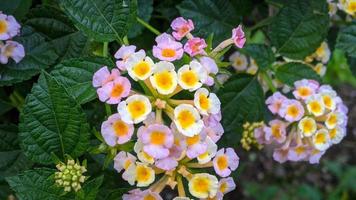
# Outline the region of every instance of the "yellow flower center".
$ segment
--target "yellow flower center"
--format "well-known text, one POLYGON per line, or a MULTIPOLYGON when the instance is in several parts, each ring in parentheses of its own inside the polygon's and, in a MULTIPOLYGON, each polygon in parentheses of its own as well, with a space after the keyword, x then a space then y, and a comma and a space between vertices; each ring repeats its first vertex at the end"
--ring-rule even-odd
POLYGON ((228 166, 228 161, 227 156, 223 155, 221 157, 220 155, 217 159, 217 164, 219 169, 222 170, 226 169, 228 166))
POLYGON ((150 194, 149 194, 145 196, 143 200, 156 200, 156 198, 150 194))
POLYGON ((316 142, 318 144, 326 143, 326 138, 324 134, 320 133, 316 135, 315 143, 316 142))
POLYGON ((334 114, 330 114, 327 120, 327 123, 332 126, 333 126, 337 123, 338 119, 337 121, 337 116, 334 114))
POLYGON ((136 178, 138 182, 146 182, 150 179, 151 175, 150 170, 148 167, 142 165, 138 165, 136 169, 136 178))
POLYGON ((336 128, 331 130, 330 129, 329 135, 331 139, 334 139, 335 138, 337 133, 337 129, 336 128))
POLYGON ((190 146, 191 146, 198 143, 200 140, 200 135, 196 135, 192 137, 187 137, 186 140, 187 145, 190 146))
POLYGON ((178 31, 178 33, 182 35, 189 31, 189 27, 186 25, 182 26, 178 31))
POLYGON ((210 107, 210 101, 208 97, 204 95, 200 95, 199 100, 200 107, 204 110, 208 110, 210 107))
POLYGON ((127 107, 128 107, 128 110, 132 118, 136 119, 140 117, 145 114, 146 110, 146 106, 144 102, 137 100, 138 101, 133 101, 129 103, 127 107))
POLYGON ((299 155, 305 152, 306 149, 302 146, 298 146, 300 147, 295 148, 295 152, 299 155))
POLYGON ((322 108, 321 104, 317 101, 313 101, 309 103, 309 107, 311 111, 311 112, 315 114, 320 113, 322 112, 322 108))
POLYGON ((321 46, 316 50, 316 53, 318 56, 322 56, 325 52, 323 45, 321 46))
POLYGON ((242 59, 241 58, 237 58, 235 61, 235 63, 237 66, 241 66, 243 63, 242 59))
POLYGON ((298 90, 299 95, 303 97, 306 97, 310 95, 311 94, 311 90, 307 87, 300 87, 298 90))
POLYGON ((162 145, 166 142, 165 141, 166 136, 164 132, 157 131, 153 131, 150 136, 150 140, 152 144, 158 145, 162 145))
POLYGON ((197 177, 199 178, 194 179, 193 186, 194 191, 198 192, 199 193, 208 193, 210 189, 210 180, 207 178, 201 177, 197 177))
POLYGON ((310 133, 315 131, 315 122, 311 119, 305 119, 307 120, 303 120, 302 123, 302 128, 304 133, 310 133))
POLYGON ((177 119, 179 123, 183 129, 186 129, 193 125, 195 122, 195 118, 193 114, 194 113, 192 113, 188 110, 184 110, 182 111, 178 114, 177 119))
POLYGON ((332 106, 333 101, 331 97, 328 95, 324 95, 323 97, 323 101, 326 107, 330 109, 332 106))
POLYGON ((219 190, 220 188, 220 192, 225 193, 227 191, 228 187, 228 186, 226 182, 223 182, 220 186, 219 190))
POLYGON ((201 159, 208 158, 209 157, 209 153, 207 151, 204 153, 199 155, 198 158, 201 159))
POLYGON ((150 72, 151 69, 149 63, 145 61, 142 61, 140 62, 133 67, 133 71, 138 77, 142 77, 146 75, 150 72))
POLYGON ((7 31, 7 22, 4 20, 0 20, 0 34, 6 33, 7 31))
POLYGON ((297 117, 299 113, 299 109, 296 107, 298 106, 292 105, 287 108, 287 113, 286 111, 287 115, 294 117, 292 118, 296 118, 297 117))
POLYGON ((129 128, 127 124, 121 120, 117 120, 113 125, 113 130, 114 128, 115 133, 118 137, 127 135, 129 128))
POLYGON ((163 71, 159 73, 157 73, 154 75, 155 81, 158 87, 163 89, 165 90, 169 90, 173 85, 173 80, 174 78, 172 74, 168 71, 163 71))
POLYGON ((278 139, 281 138, 281 132, 280 134, 281 128, 279 124, 273 124, 271 127, 271 131, 273 136, 278 139))
POLYGON ((356 12, 356 1, 351 1, 348 6, 348 7, 349 12, 353 12, 352 13, 356 12))
POLYGON ((176 55, 176 51, 174 49, 166 48, 168 49, 163 49, 162 52, 162 56, 165 57, 169 57, 170 58, 175 56, 176 55))
POLYGON ((124 90, 124 87, 120 84, 115 84, 111 92, 111 97, 117 97, 121 96, 124 90))
POLYGON ((181 79, 186 85, 191 87, 196 85, 199 79, 197 74, 193 71, 190 70, 185 72, 181 75, 181 79))
POLYGON ((125 170, 128 169, 128 168, 132 163, 130 159, 127 159, 124 164, 123 167, 125 170))

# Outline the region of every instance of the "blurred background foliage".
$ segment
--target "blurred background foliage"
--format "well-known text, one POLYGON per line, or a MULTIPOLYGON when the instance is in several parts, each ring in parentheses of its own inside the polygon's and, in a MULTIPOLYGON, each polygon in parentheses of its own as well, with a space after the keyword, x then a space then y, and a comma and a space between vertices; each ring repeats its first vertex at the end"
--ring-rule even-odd
MULTIPOLYGON (((238 171, 234 175, 238 188, 233 192, 226 195, 225 199, 254 199, 259 200, 276 199, 335 200, 339 199, 346 200, 356 199, 356 162, 354 158, 356 154, 356 120, 356 59, 351 57, 335 47, 338 35, 341 29, 345 28, 350 22, 339 20, 334 21, 329 19, 330 28, 327 34, 327 40, 332 53, 323 82, 334 86, 349 108, 348 135, 341 143, 332 147, 323 157, 319 165, 312 165, 305 163, 291 163, 279 164, 272 159, 269 149, 249 151, 244 150, 238 144, 237 151, 242 160, 238 171)), ((214 32, 214 44, 218 44, 222 40, 230 36, 232 28, 241 23, 247 28, 248 44, 270 44, 268 26, 271 22, 271 17, 276 15, 286 1, 280 0, 155 0, 137 0, 138 6, 137 15, 161 32, 169 30, 170 23, 176 16, 183 16, 192 19, 195 23, 198 36, 208 36, 214 32)), ((102 43, 97 42, 76 29, 76 25, 70 23, 70 19, 65 16, 56 0, 0 0, 0 10, 5 13, 15 15, 25 28, 34 30, 43 41, 55 46, 52 59, 47 60, 49 72, 53 69, 55 64, 65 59, 86 56, 101 55, 102 43)), ((0 119, 3 124, 18 124, 19 112, 23 107, 26 95, 30 92, 32 85, 37 81, 38 75, 30 77, 23 78, 24 81, 0 88, 0 119)), ((29 168, 43 167, 41 164, 34 164, 23 156, 16 137, 3 140, 9 143, 6 147, 1 146, 0 158, 11 152, 16 155, 12 161, 0 159, 0 199, 6 199, 12 192, 3 178, 29 168)), ((97 199, 120 199, 121 194, 125 192, 128 185, 122 182, 119 174, 109 169, 104 172, 105 179, 97 199)), ((128 32, 128 40, 140 49, 151 49, 154 42, 155 34, 142 27, 139 23, 135 22, 128 32)), ((83 99, 83 109, 89 121, 93 127, 100 127, 100 122, 104 117, 104 105, 95 100, 87 103, 88 99, 83 99)), ((88 161, 88 168, 92 175, 101 173, 101 168, 106 158, 102 155, 92 155, 87 152, 84 156, 88 161)), ((10 131, 17 132, 17 127, 13 125, 1 126, 0 127, 0 137, 10 131)), ((110 45, 111 55, 119 48, 119 41, 110 45)), ((232 142, 236 144, 241 135, 236 135, 232 142)), ((172 195, 168 190, 165 197, 169 200, 172 195)), ((96 140, 90 142, 95 145, 96 140)), ((344 17, 344 13, 339 14, 344 17)))

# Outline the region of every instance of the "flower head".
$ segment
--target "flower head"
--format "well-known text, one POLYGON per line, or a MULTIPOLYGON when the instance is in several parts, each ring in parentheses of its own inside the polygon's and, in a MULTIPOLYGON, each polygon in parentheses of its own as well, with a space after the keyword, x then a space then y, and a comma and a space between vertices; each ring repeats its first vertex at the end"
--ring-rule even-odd
POLYGON ((171 24, 171 28, 175 31, 172 34, 175 39, 180 40, 184 37, 194 29, 194 25, 192 21, 192 20, 189 19, 187 20, 182 17, 177 17, 179 18, 174 19, 171 24))
POLYGON ((202 173, 198 174, 194 174, 192 178, 190 179, 189 184, 189 190, 192 195, 197 198, 211 198, 215 196, 218 190, 218 180, 216 177, 206 173, 202 173))
POLYGON ((208 76, 204 84, 208 86, 212 86, 214 83, 214 79, 212 75, 216 75, 218 72, 218 67, 214 59, 211 58, 206 56, 202 56, 204 57, 199 58, 200 64, 204 67, 207 72, 208 76))
POLYGON ((151 112, 152 108, 151 104, 149 100, 146 96, 140 95, 133 95, 129 97, 124 101, 120 102, 118 106, 118 111, 123 121, 130 124, 134 123, 136 124, 145 120, 149 113, 151 112))
POLYGON ((151 58, 147 56, 146 56, 144 51, 138 51, 140 52, 133 53, 128 59, 125 65, 127 69, 128 73, 132 79, 137 80, 144 80, 148 78, 152 73, 154 66, 154 64, 151 58))
POLYGON ((327 129, 319 129, 315 134, 313 137, 313 143, 316 149, 320 150, 321 151, 325 151, 330 146, 330 142, 329 133, 327 129))
POLYGON ((154 158, 159 159, 166 158, 169 154, 169 148, 171 148, 172 147, 174 138, 170 128, 164 125, 158 124, 152 124, 146 127, 141 127, 138 131, 138 135, 144 146, 143 149, 146 153, 154 158))
POLYGON ((235 44, 238 48, 242 48, 244 45, 246 41, 245 34, 243 30, 242 31, 242 27, 240 24, 239 26, 232 30, 232 38, 235 44))
POLYGON ((157 45, 153 46, 153 55, 157 58, 164 61, 172 61, 180 59, 183 55, 183 51, 182 44, 176 41, 175 41, 173 37, 166 33, 163 33, 156 38, 157 45))
POLYGON ((295 89, 293 92, 293 95, 298 99, 303 99, 303 100, 313 95, 319 87, 319 83, 317 82, 316 81, 303 79, 304 80, 297 81, 294 83, 295 89))
POLYGON ((284 100, 279 111, 279 115, 287 120, 287 121, 292 122, 300 120, 304 114, 304 109, 302 105, 299 101, 287 99, 288 100, 284 100))
POLYGON ((266 103, 268 105, 268 109, 274 114, 278 113, 284 100, 288 99, 287 98, 279 92, 275 92, 274 94, 267 98, 266 103))
POLYGON ((204 50, 207 46, 207 45, 204 39, 196 37, 188 40, 187 42, 184 46, 184 51, 187 53, 192 57, 198 55, 202 55, 206 54, 204 50))
MULTIPOLYGON (((116 65, 120 70, 125 71, 126 69, 126 63, 129 57, 134 53, 135 53, 136 47, 137 46, 131 45, 128 46, 122 45, 115 54, 114 57, 119 60, 116 61, 116 65)), ((142 50, 138 51, 144 53, 144 51, 142 50)))
POLYGON ((120 116, 119 114, 112 114, 108 119, 108 120, 103 122, 101 128, 101 133, 106 143, 110 146, 114 146, 118 144, 123 144, 129 141, 131 138, 133 134, 134 130, 134 126, 123 121, 120 116))
POLYGON ((226 148, 226 152, 224 148, 222 148, 217 152, 215 157, 213 161, 215 171, 218 175, 222 177, 226 177, 230 175, 231 173, 231 171, 235 171, 237 168, 239 164, 239 158, 235 152, 232 148, 226 148))
POLYGON ((199 110, 201 114, 206 115, 210 114, 217 114, 220 110, 220 101, 216 95, 217 94, 211 93, 210 94, 208 90, 204 88, 201 88, 197 90, 194 95, 194 103, 195 107, 199 110))
POLYGON ((197 90, 199 88, 205 83, 208 74, 204 67, 198 62, 196 61, 191 61, 189 65, 185 65, 181 67, 178 71, 178 82, 180 86, 184 89, 191 91, 197 90))
POLYGON ((174 111, 174 122, 178 130, 184 135, 190 137, 200 134, 202 130, 204 125, 198 112, 192 105, 186 104, 182 104, 178 106, 177 106, 174 111))
MULTIPOLYGON (((25 51, 23 45, 22 45, 17 42, 8 40, 5 45, 1 46, 0 47, 0 63, 5 64, 9 63, 8 62, 8 59, 11 58, 17 63, 19 63, 25 56, 25 51)), ((0 22, 1 24, 1 19, 0 22)))
POLYGON ((315 116, 320 116, 324 114, 325 110, 325 106, 323 100, 323 98, 319 95, 314 95, 312 96, 311 96, 306 100, 307 108, 308 111, 315 116))
POLYGON ((265 138, 269 143, 272 141, 274 141, 278 143, 283 143, 286 139, 286 123, 280 120, 276 119, 275 120, 271 120, 269 123, 270 127, 267 126, 263 129, 265 133, 265 138))
POLYGON ((176 89, 177 85, 177 75, 175 71, 174 70, 174 66, 172 63, 164 61, 160 61, 162 62, 157 63, 152 75, 150 78, 150 81, 153 87, 154 88, 161 94, 162 94, 166 95, 171 93, 176 89))
POLYGON ((127 152, 121 151, 115 156, 114 161, 114 168, 118 171, 116 172, 121 172, 123 170, 127 170, 131 164, 135 164, 136 160, 136 157, 129 153, 127 152))
POLYGON ((247 69, 248 65, 248 61, 245 55, 241 54, 241 53, 237 51, 235 52, 234 53, 230 55, 229 60, 233 67, 236 71, 243 71, 247 69))
POLYGON ((16 20, 12 15, 7 15, 0 13, 0 40, 6 40, 10 39, 18 34, 19 34, 21 26, 19 24, 16 20))
POLYGON ((138 189, 130 190, 128 194, 124 194, 122 197, 123 200, 163 200, 159 194, 148 189, 143 191, 142 191, 138 189))
POLYGON ((155 179, 155 174, 153 169, 146 164, 138 162, 135 164, 131 164, 128 168, 123 174, 123 179, 127 181, 132 185, 134 185, 136 181, 137 182, 137 186, 140 187, 145 187, 150 185, 155 179))
POLYGON ((85 166, 81 166, 80 163, 76 163, 74 160, 70 159, 65 163, 60 163, 55 166, 58 170, 55 174, 55 182, 58 186, 63 187, 65 192, 71 192, 69 191, 73 190, 76 192, 80 190, 81 188, 81 184, 85 182, 86 178, 87 177, 82 174, 87 171, 85 166))
POLYGON ((317 125, 315 120, 311 117, 304 117, 304 118, 300 120, 298 124, 298 128, 305 137, 309 137, 313 135, 317 129, 317 125))

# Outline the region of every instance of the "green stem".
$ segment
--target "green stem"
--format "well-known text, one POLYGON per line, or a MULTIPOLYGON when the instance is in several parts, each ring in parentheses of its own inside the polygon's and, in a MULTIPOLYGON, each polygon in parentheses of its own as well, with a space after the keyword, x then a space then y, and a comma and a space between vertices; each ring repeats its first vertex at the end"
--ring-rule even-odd
POLYGON ((272 92, 276 92, 277 90, 275 86, 274 86, 272 81, 271 79, 266 72, 262 71, 259 73, 261 74, 263 79, 266 81, 268 86, 272 92))
POLYGON ((136 20, 143 26, 149 30, 153 33, 157 35, 158 35, 162 34, 156 29, 149 24, 145 22, 145 21, 138 17, 136 17, 136 20))
POLYGON ((107 57, 108 55, 108 42, 104 42, 103 45, 103 57, 107 57))
POLYGON ((110 105, 105 103, 105 108, 106 114, 108 117, 112 115, 111 105, 110 107, 110 105))
POLYGON ((125 37, 124 35, 123 42, 125 45, 129 45, 128 37, 126 36, 125 37))

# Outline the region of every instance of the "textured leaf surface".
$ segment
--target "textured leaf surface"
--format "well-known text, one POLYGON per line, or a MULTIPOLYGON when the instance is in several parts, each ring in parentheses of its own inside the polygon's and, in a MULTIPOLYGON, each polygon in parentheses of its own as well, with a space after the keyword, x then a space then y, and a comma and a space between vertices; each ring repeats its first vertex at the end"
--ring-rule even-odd
POLYGON ((86 120, 85 114, 81 108, 63 86, 56 81, 53 77, 46 73, 45 73, 40 76, 38 83, 33 86, 31 93, 27 96, 24 108, 20 118, 20 138, 22 146, 26 154, 31 160, 44 164, 52 164, 51 151, 59 157, 63 157, 65 153, 68 154, 75 158, 81 155, 87 148, 89 140, 89 126, 86 120))
POLYGON ((343 50, 347 55, 352 57, 356 57, 356 20, 354 20, 350 26, 347 26, 339 32, 339 34, 337 40, 336 48, 343 50))
POLYGON ((45 200, 43 199, 50 200, 59 200, 70 199, 63 196, 64 192, 62 188, 56 186, 52 175, 53 175, 56 170, 43 168, 44 169, 29 170, 15 176, 10 177, 6 178, 7 181, 11 187, 16 193, 17 197, 21 200, 45 200))
POLYGON ((63 62, 57 65, 51 73, 60 83, 64 85, 69 93, 76 98, 77 102, 81 104, 85 103, 92 100, 96 97, 96 90, 93 88, 92 83, 93 74, 99 69, 103 66, 107 66, 111 68, 115 64, 111 60, 102 58, 82 58, 84 59, 78 58, 80 59, 70 59, 63 62))
MULTIPOLYGON (((137 0, 138 5, 137 16, 144 20, 144 21, 149 22, 151 15, 153 11, 153 0, 137 0)), ((144 28, 141 24, 137 23, 133 23, 128 33, 128 37, 131 38, 133 38, 141 34, 144 28)))
POLYGON ((76 195, 76 200, 95 200, 99 191, 99 189, 103 182, 104 177, 103 176, 99 176, 101 177, 96 178, 85 183, 82 189, 76 195))
POLYGON ((8 64, 4 65, 0 64, 0 86, 8 85, 30 79, 33 76, 39 73, 43 69, 47 69, 50 65, 54 64, 58 56, 55 52, 53 46, 49 43, 45 41, 44 37, 39 34, 34 32, 32 28, 28 27, 24 27, 22 30, 22 36, 14 39, 25 46, 25 58, 21 62, 17 64, 11 59, 8 64))
POLYGON ((232 29, 237 26, 241 20, 239 16, 240 13, 237 13, 237 8, 240 6, 234 4, 233 1, 223 0, 202 0, 198 1, 190 0, 185 0, 180 4, 178 5, 178 9, 181 15, 186 18, 192 19, 195 25, 195 32, 197 36, 207 36, 212 33, 214 33, 214 38, 219 42, 230 37, 232 33, 232 29))
POLYGON ((268 46, 260 44, 250 44, 248 45, 247 45, 242 49, 241 50, 252 57, 256 62, 259 67, 260 68, 264 70, 265 69, 271 66, 275 60, 275 58, 274 54, 270 48, 268 46))
POLYGON ((80 30, 87 34, 87 36, 91 37, 98 41, 109 41, 118 40, 126 35, 131 25, 135 20, 136 15, 137 11, 137 0, 68 0, 60 0, 60 4, 68 16, 70 17, 80 30))
POLYGON ((14 16, 17 20, 21 20, 27 13, 32 4, 32 0, 1 0, 0 9, 3 13, 8 14, 14 15, 14 16))
POLYGON ((4 125, 0 125, 0 181, 6 177, 11 176, 25 169, 29 168, 33 164, 25 156, 19 146, 17 137, 18 135, 18 131, 17 126, 13 125, 8 125, 2 124, 4 125))
MULTIPOLYGON (((241 127, 244 122, 254 122, 259 121, 263 119, 265 107, 264 100, 264 96, 263 91, 256 78, 256 77, 240 75, 235 75, 228 80, 225 84, 223 88, 218 91, 218 95, 222 104, 222 121, 225 132, 226 137, 238 134, 241 127)), ((235 145, 236 145, 236 141, 232 141, 235 145)))
POLYGON ((314 52, 325 38, 329 27, 329 16, 326 1, 314 0, 288 0, 286 4, 277 15, 270 27, 270 33, 269 35, 272 43, 277 49, 277 53, 292 59, 302 59, 314 52))
POLYGON ((320 81, 320 77, 311 67, 301 63, 296 63, 291 62, 293 63, 288 63, 281 66, 277 68, 276 77, 281 81, 291 86, 293 86, 295 81, 297 81, 303 79, 313 79, 319 81, 320 81))

